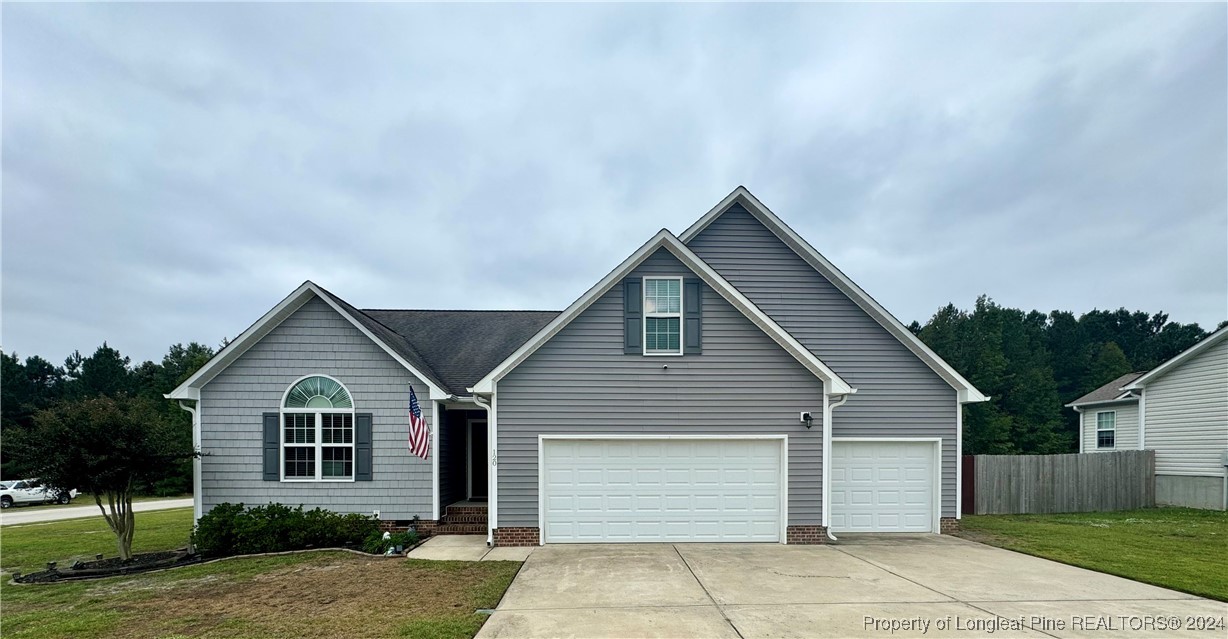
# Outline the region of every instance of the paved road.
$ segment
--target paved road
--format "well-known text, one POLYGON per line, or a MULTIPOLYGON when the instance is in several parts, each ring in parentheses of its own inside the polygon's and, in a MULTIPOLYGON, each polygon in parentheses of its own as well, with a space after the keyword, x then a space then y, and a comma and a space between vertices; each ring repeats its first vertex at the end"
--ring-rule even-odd
MULTIPOLYGON (((715 639, 755 639, 771 637, 972 637, 1168 637, 1173 632, 1143 625, 1158 619, 1185 624, 1189 618, 1218 620, 1228 615, 1227 604, 946 536, 852 539, 823 547, 762 544, 702 544, 548 545, 532 551, 495 611, 478 634, 479 639, 535 637, 709 637, 715 639)), ((1191 632, 1192 636, 1224 636, 1219 631, 1191 632)))
MULTIPOLYGON (((87 498, 79 498, 78 502, 83 505, 33 509, 15 507, 3 510, 0 514, 0 526, 41 522, 96 516, 100 516, 102 512, 87 498)), ((190 507, 194 504, 192 498, 136 502, 133 506, 134 512, 139 512, 186 507, 190 507)))

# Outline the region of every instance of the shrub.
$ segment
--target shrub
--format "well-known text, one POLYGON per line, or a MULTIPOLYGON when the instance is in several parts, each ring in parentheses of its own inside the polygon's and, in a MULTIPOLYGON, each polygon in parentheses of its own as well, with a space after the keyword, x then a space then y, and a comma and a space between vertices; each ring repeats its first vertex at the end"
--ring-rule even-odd
POLYGON ((402 532, 392 533, 387 540, 383 538, 383 532, 377 531, 368 536, 364 542, 362 551, 372 554, 384 554, 390 548, 394 548, 400 545, 404 550, 416 543, 419 537, 417 532, 412 530, 402 532))
POLYGON ((358 514, 341 514, 317 508, 305 512, 301 506, 293 508, 277 503, 248 508, 241 504, 224 503, 214 507, 198 521, 192 536, 193 542, 201 554, 212 557, 285 551, 316 547, 358 547, 374 534, 378 533, 378 522, 370 517, 358 514))

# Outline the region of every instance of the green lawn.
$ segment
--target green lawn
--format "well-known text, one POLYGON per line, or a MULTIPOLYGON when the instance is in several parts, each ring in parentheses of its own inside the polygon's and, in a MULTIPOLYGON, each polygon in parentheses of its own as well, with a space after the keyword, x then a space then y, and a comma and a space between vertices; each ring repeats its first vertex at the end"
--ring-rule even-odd
MULTIPOLYGON (((4 510, 5 513, 21 512, 25 512, 33 510, 46 510, 60 508, 82 506, 89 506, 97 508, 97 505, 89 495, 80 495, 76 498, 68 505, 55 504, 25 505, 16 506, 4 510)), ((165 496, 140 496, 132 498, 134 503, 154 501, 159 501, 191 498, 192 494, 183 494, 185 495, 165 496)))
MULTIPOLYGON (((96 516, 51 522, 14 525, 0 527, 0 569, 7 571, 33 572, 44 568, 46 561, 56 561, 65 567, 75 559, 91 560, 98 552, 108 557, 118 556, 115 539, 100 512, 96 516)), ((134 513, 136 528, 133 541, 133 552, 146 552, 182 548, 187 545, 192 525, 192 507, 134 513)))
MULTIPOLYGON (((0 585, 0 637, 11 638, 192 637, 311 638, 352 637, 471 638, 487 618, 474 610, 495 607, 518 570, 519 562, 446 562, 375 558, 340 552, 319 552, 260 558, 241 558, 143 575, 47 585, 11 585, 7 574, 0 585)), ((100 518, 0 527, 0 561, 5 569, 38 570, 49 560, 65 562, 74 556, 91 557, 96 551, 114 557, 114 540, 100 518)), ((190 525, 191 509, 138 513, 134 549, 139 552, 183 547, 190 525)))
POLYGON ((1228 602, 1228 512, 1182 508, 1155 508, 1120 512, 1041 515, 997 515, 963 516, 961 536, 981 542, 1135 580, 1228 602))

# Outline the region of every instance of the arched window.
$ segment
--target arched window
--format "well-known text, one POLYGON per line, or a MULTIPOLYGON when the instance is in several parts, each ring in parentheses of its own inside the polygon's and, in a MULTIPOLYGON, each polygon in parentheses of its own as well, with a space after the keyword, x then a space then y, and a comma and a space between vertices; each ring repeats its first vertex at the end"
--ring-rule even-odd
POLYGON ((282 481, 354 481, 354 410, 352 398, 345 386, 338 381, 325 375, 311 375, 298 380, 289 387, 284 395, 281 408, 282 481))

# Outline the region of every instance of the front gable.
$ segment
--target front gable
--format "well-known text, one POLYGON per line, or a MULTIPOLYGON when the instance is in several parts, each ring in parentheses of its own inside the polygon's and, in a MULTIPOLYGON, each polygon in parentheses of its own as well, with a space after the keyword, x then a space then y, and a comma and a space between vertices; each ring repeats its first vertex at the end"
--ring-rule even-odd
POLYGON ((740 187, 680 236, 683 242, 814 353, 860 389, 868 369, 880 368, 879 376, 893 372, 926 377, 935 376, 957 392, 961 403, 983 401, 988 399, 869 296, 746 191, 740 187))

